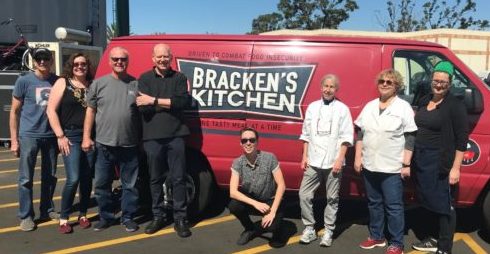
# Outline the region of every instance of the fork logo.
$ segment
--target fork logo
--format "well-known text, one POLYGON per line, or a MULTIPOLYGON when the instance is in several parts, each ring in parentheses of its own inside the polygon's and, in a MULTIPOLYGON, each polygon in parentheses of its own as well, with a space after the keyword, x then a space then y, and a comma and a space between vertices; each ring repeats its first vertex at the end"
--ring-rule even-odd
POLYGON ((193 109, 202 112, 224 112, 250 113, 256 116, 278 116, 282 118, 303 119, 302 113, 299 107, 303 99, 305 91, 309 84, 315 65, 296 65, 286 66, 282 65, 256 66, 247 67, 178 59, 179 68, 190 80, 190 91, 193 98, 193 109))

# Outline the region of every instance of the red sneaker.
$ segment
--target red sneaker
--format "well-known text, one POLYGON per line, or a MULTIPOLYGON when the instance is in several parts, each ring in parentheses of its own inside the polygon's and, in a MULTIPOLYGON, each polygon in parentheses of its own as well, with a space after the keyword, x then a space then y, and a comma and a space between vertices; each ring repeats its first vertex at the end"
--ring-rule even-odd
POLYGON ((398 246, 392 245, 390 245, 387 249, 385 253, 386 254, 402 254, 404 253, 402 248, 398 246))
POLYGON ((68 234, 72 232, 72 228, 70 224, 69 223, 65 223, 60 225, 59 224, 58 231, 62 234, 68 234))
POLYGON ((91 222, 85 217, 80 217, 78 221, 79 225, 82 229, 86 229, 90 227, 91 226, 91 222))
POLYGON ((386 246, 386 242, 385 239, 377 240, 372 239, 369 237, 368 236, 367 240, 363 241, 359 246, 364 249, 371 249, 377 247, 382 247, 386 246))

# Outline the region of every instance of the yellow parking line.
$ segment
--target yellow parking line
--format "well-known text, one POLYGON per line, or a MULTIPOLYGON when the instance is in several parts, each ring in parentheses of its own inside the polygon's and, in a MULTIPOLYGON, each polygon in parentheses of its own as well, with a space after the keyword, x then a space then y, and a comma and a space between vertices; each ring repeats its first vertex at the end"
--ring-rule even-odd
MULTIPOLYGON (((256 247, 233 253, 234 254, 254 254, 264 252, 272 249, 274 249, 267 244, 265 244, 256 247)), ((297 236, 290 237, 286 245, 297 243, 300 241, 301 235, 295 235, 297 236)))
MULTIPOLYGON (((4 228, 0 228, 0 234, 2 233, 6 233, 16 231, 21 231, 18 225, 13 227, 4 228)), ((44 222, 39 224, 37 224, 37 228, 42 227, 44 227, 52 225, 58 225, 59 222, 55 220, 51 220, 51 221, 44 222)), ((90 219, 95 216, 99 214, 96 213, 91 213, 93 214, 87 214, 87 216, 86 217, 90 219)), ((78 218, 79 217, 74 217, 69 220, 71 222, 76 222, 78 218)))
MULTIPOLYGON (((17 161, 20 159, 18 158, 11 158, 9 159, 0 159, 0 162, 4 162, 17 161)), ((38 159, 42 157, 40 156, 35 157, 38 159)))
MULTIPOLYGON (((19 203, 17 202, 13 202, 15 203, 9 203, 0 205, 0 209, 6 208, 10 208, 19 206, 19 203)), ((58 200, 62 199, 61 198, 61 196, 55 196, 57 197, 53 197, 53 201, 58 200)), ((39 203, 40 201, 40 199, 37 199, 33 200, 33 203, 39 203)))
MULTIPOLYGON (((8 185, 0 186, 0 190, 4 189, 13 188, 17 188, 18 186, 18 184, 10 184, 12 185, 8 185)), ((34 180, 33 185, 38 185, 42 182, 40 181, 35 181, 34 180)), ((62 181, 66 181, 66 178, 61 178, 57 179, 58 182, 62 181)))
MULTIPOLYGON (((6 170, 2 170, 1 169, 0 174, 9 173, 14 173, 18 172, 18 169, 10 169, 6 170)), ((64 164, 59 164, 61 165, 57 165, 57 168, 63 168, 64 166, 64 164)), ((37 166, 33 169, 38 170, 42 167, 38 166, 37 166)))
POLYGON ((488 252, 484 250, 481 246, 477 244, 475 240, 468 234, 459 233, 455 233, 455 238, 459 238, 465 242, 467 246, 475 252, 473 253, 479 253, 483 254, 484 253, 488 253, 488 252))
MULTIPOLYGON (((454 242, 461 240, 463 240, 468 247, 475 253, 479 253, 477 254, 484 253, 489 253, 486 251, 479 245, 474 240, 469 234, 457 233, 456 233, 453 239, 454 242)), ((264 252, 272 249, 274 249, 267 244, 265 244, 256 247, 232 253, 233 254, 255 254, 264 252)), ((299 242, 301 237, 301 235, 295 235, 297 236, 290 237, 286 245, 294 244, 299 242)), ((417 250, 406 253, 408 254, 417 254, 428 253, 430 252, 426 252, 416 251, 417 250)), ((321 236, 321 231, 317 233, 321 236)))
MULTIPOLYGON (((106 241, 103 241, 65 249, 44 253, 47 254, 63 254, 72 253, 91 250, 124 243, 138 240, 153 237, 169 234, 175 232, 173 228, 169 228, 167 229, 161 230, 156 233, 151 235, 145 234, 139 234, 132 236, 119 238, 106 241)), ((233 220, 235 217, 232 215, 222 217, 203 221, 195 225, 194 228, 197 228, 206 226, 220 223, 233 220)))
MULTIPOLYGON (((254 254, 264 252, 272 249, 274 249, 267 244, 265 244, 256 247, 233 253, 234 254, 254 254)), ((302 235, 297 235, 289 238, 288 242, 285 244, 288 245, 298 243, 299 243, 301 236, 302 235)), ((324 229, 321 230, 316 233, 320 236, 323 235, 324 229)))

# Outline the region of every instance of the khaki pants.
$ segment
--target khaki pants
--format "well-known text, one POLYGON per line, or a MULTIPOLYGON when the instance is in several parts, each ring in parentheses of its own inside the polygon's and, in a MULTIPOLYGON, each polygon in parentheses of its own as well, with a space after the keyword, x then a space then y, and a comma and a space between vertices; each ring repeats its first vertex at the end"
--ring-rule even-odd
POLYGON ((322 181, 325 181, 327 204, 324 211, 324 223, 325 229, 332 231, 335 229, 335 223, 337 215, 339 199, 339 190, 341 181, 341 173, 337 174, 333 174, 331 169, 324 169, 308 166, 304 173, 299 192, 301 212, 302 221, 305 226, 315 226, 315 221, 313 211, 313 205, 312 201, 315 193, 322 181))

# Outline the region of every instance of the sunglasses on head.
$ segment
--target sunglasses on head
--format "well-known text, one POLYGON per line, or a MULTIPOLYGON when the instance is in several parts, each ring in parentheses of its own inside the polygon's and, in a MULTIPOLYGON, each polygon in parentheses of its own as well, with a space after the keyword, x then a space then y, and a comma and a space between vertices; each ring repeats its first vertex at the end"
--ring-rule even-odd
POLYGON ((389 80, 379 79, 378 81, 378 85, 381 85, 386 83, 388 86, 392 86, 394 83, 393 81, 389 80))
POLYGON ((247 138, 249 139, 245 138, 243 138, 240 140, 241 144, 247 144, 245 143, 249 142, 253 144, 256 142, 256 138, 247 138))
POLYGON ((117 62, 121 61, 122 62, 126 62, 128 58, 126 57, 111 57, 111 59, 113 62, 117 62))

